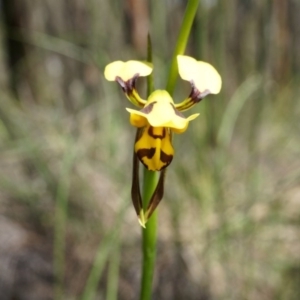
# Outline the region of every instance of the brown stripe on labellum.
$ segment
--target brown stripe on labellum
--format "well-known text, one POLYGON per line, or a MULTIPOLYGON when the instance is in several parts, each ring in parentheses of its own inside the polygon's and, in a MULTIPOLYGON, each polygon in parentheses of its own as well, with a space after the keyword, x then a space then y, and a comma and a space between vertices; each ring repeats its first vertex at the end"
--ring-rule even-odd
POLYGON ((147 157, 149 159, 150 159, 154 156, 156 149, 157 148, 152 148, 148 149, 144 148, 145 149, 139 149, 136 153, 140 160, 142 160, 142 158, 147 157))
POLYGON ((173 155, 169 155, 161 150, 160 155, 160 160, 164 163, 166 163, 166 166, 163 167, 167 167, 172 161, 173 157, 173 155))
POLYGON ((165 138, 166 134, 166 129, 162 127, 161 130, 162 128, 162 135, 160 135, 154 134, 153 129, 153 128, 151 125, 148 130, 148 132, 149 136, 153 137, 155 139, 157 138, 163 140, 161 139, 165 138))

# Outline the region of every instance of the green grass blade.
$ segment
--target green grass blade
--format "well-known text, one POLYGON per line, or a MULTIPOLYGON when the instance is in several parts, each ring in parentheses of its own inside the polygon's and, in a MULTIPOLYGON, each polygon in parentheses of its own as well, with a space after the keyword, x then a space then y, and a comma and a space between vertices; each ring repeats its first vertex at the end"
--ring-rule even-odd
POLYGON ((70 145, 64 157, 60 180, 57 191, 57 195, 55 209, 54 234, 54 262, 53 260, 54 268, 54 272, 56 280, 54 291, 54 300, 64 300, 64 286, 65 264, 65 238, 67 219, 67 206, 69 194, 70 179, 70 175, 76 156, 72 146, 70 145))
POLYGON ((172 95, 174 91, 177 78, 178 74, 177 55, 184 54, 191 29, 197 10, 199 4, 199 0, 190 0, 187 5, 180 31, 172 58, 172 60, 168 78, 166 90, 172 95))
POLYGON ((227 147, 230 142, 232 137, 235 124, 239 114, 247 101, 250 100, 253 93, 257 91, 261 84, 262 80, 261 75, 253 75, 243 82, 243 83, 237 90, 231 99, 223 115, 223 116, 217 138, 217 141, 223 146, 227 147))

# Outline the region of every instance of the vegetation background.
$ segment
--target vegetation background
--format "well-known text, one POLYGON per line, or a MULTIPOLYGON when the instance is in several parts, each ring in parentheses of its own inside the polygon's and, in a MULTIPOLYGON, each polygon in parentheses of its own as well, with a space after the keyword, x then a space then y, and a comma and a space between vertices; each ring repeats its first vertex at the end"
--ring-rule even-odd
MULTIPOLYGON (((117 85, 103 80, 104 66, 113 60, 146 59, 146 34, 151 34, 153 44, 156 88, 164 88, 171 56, 187 1, 95 0, 52 1, 20 0, 2 0, 0 34, 0 300, 89 299, 138 299, 141 262, 141 229, 130 201, 131 161, 135 130, 130 126, 125 108, 130 106, 117 85)), ((184 135, 174 136, 176 155, 168 170, 165 196, 159 207, 158 251, 152 299, 172 299, 209 300, 230 299, 265 300, 282 299, 295 300, 300 298, 300 46, 300 2, 296 0, 201 0, 186 54, 211 63, 220 71, 223 79, 223 89, 220 95, 208 97, 192 110, 201 114, 184 135)), ((188 84, 179 81, 174 101, 181 101, 189 92, 188 84)))

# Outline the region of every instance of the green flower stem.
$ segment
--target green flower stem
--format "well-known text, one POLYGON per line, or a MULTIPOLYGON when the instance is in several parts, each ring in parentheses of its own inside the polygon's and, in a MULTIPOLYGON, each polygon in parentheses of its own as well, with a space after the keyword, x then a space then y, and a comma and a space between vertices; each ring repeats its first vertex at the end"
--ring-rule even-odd
MULTIPOLYGON (((143 257, 142 278, 141 285, 140 300, 150 300, 152 293, 152 284, 155 264, 156 254, 157 228, 157 211, 155 211, 147 223, 146 228, 142 229, 143 237, 143 257)), ((187 6, 179 35, 173 56, 166 90, 172 95, 174 91, 176 81, 178 74, 177 55, 184 54, 186 46, 194 18, 199 4, 199 0, 189 0, 187 6)), ((145 211, 158 182, 158 173, 144 169, 143 188, 143 205, 145 211)), ((148 96, 153 90, 153 76, 148 76, 148 96)), ((150 38, 148 36, 148 61, 152 62, 152 54, 150 38)))
MULTIPOLYGON (((145 228, 142 229, 142 238, 143 240, 142 245, 143 255, 142 276, 141 283, 140 300, 150 300, 152 292, 152 284, 155 265, 156 255, 157 227, 157 213, 155 210, 154 212, 148 221, 145 228)), ((158 173, 156 172, 150 171, 144 168, 143 179, 143 208, 145 212, 158 183, 158 173)), ((154 91, 153 75, 151 74, 147 79, 147 92, 148 96, 154 91)), ((150 36, 148 34, 148 39, 147 60, 152 63, 152 48, 150 36)))
MULTIPOLYGON (((157 229, 157 211, 154 212, 148 221, 145 228, 142 229, 143 239, 142 247, 143 253, 142 279, 141 283, 141 287, 140 300, 150 300, 152 292, 152 284, 155 265, 156 255, 157 229)), ((143 201, 144 209, 146 208, 156 187, 158 180, 158 173, 156 172, 150 171, 144 168, 144 176, 143 197, 143 201)))
POLYGON ((166 90, 172 95, 174 91, 177 78, 178 75, 177 56, 178 55, 184 54, 186 46, 190 33, 191 28, 196 14, 199 3, 200 0, 189 0, 186 9, 181 27, 177 41, 177 43, 173 54, 172 59, 166 90))

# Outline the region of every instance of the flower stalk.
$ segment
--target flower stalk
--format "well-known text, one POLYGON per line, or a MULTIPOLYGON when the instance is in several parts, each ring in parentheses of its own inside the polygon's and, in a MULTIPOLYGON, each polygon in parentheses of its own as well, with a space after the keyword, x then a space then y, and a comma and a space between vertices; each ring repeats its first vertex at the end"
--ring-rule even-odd
MULTIPOLYGON (((142 270, 141 282, 140 299, 143 300, 151 299, 153 278, 155 267, 156 255, 157 233, 157 211, 154 212, 148 222, 146 228, 142 228, 142 251, 143 255, 142 270)), ((150 171, 146 168, 144 168, 143 177, 143 189, 144 209, 145 211, 157 186, 158 182, 158 173, 154 171, 150 171)), ((147 95, 149 96, 154 90, 153 76, 147 76, 147 95)), ((148 62, 152 62, 152 46, 150 37, 148 34, 148 41, 147 58, 148 62)))
MULTIPOLYGON (((152 285, 155 266, 156 256, 157 230, 157 211, 154 211, 151 218, 148 220, 147 227, 142 230, 143 238, 143 242, 142 246, 143 254, 142 276, 140 298, 142 300, 150 300, 152 293, 152 285)), ((182 25, 173 56, 172 63, 168 79, 167 90, 172 96, 178 73, 177 70, 177 61, 176 59, 178 54, 183 54, 185 50, 188 38, 191 28, 198 6, 200 0, 190 0, 188 4, 182 25)), ((150 171, 144 168, 144 175, 143 198, 147 207, 148 204, 158 184, 158 176, 157 172, 150 171)), ((147 84, 148 88, 148 96, 154 91, 153 76, 149 76, 147 84)), ((148 61, 152 63, 152 50, 150 38, 148 36, 148 61)), ((166 168, 164 170, 162 175, 164 180, 166 168)))
MULTIPOLYGON (((157 233, 157 211, 154 211, 145 228, 142 228, 142 251, 143 255, 141 284, 140 297, 141 300, 150 300, 152 293, 152 286, 153 278, 155 267, 156 255, 157 233)), ((143 193, 143 201, 145 201, 145 205, 148 205, 157 185, 158 179, 158 172, 150 171, 144 168, 143 179, 144 184, 143 193)))
POLYGON ((153 69, 150 37, 148 40, 148 61, 139 61, 131 60, 126 62, 116 61, 107 65, 104 72, 105 78, 110 81, 116 81, 121 87, 128 100, 139 109, 126 108, 130 115, 130 124, 137 128, 134 146, 133 159, 132 187, 131 191, 132 201, 140 224, 143 228, 143 263, 140 300, 150 300, 152 292, 152 283, 154 271, 156 252, 157 218, 156 209, 163 197, 164 191, 164 182, 167 168, 172 161, 175 151, 172 144, 172 133, 181 134, 187 130, 189 123, 200 115, 194 114, 187 117, 182 113, 201 101, 204 97, 210 94, 218 94, 221 88, 222 82, 220 75, 212 65, 202 61, 198 61, 192 57, 183 55, 198 6, 200 0, 189 0, 173 56, 166 90, 154 90, 152 74, 153 69), (191 92, 184 100, 175 104, 172 97, 178 73, 182 79, 189 82, 191 86, 191 92), (148 76, 148 92, 147 99, 142 99, 136 88, 136 83, 139 78, 148 76), (144 166, 143 187, 141 194, 139 170, 140 165, 144 166))

